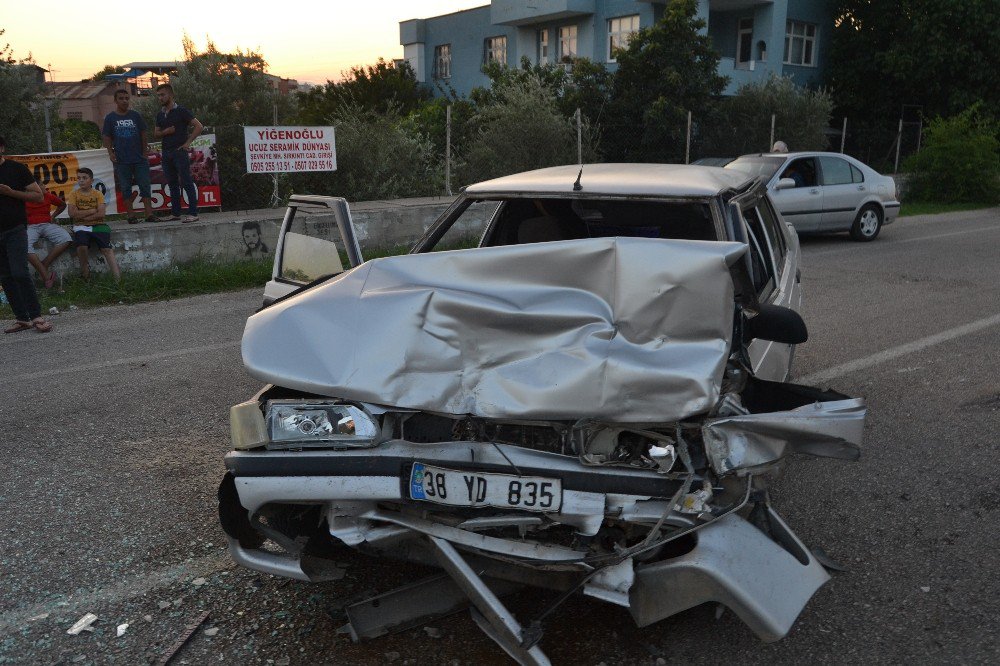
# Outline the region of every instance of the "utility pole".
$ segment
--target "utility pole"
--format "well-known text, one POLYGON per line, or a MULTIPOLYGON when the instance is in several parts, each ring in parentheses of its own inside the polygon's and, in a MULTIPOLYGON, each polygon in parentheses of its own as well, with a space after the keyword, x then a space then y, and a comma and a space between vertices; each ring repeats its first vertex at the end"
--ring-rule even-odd
POLYGON ((445 186, 447 195, 452 196, 451 183, 451 118, 452 104, 446 105, 446 141, 445 164, 445 186))

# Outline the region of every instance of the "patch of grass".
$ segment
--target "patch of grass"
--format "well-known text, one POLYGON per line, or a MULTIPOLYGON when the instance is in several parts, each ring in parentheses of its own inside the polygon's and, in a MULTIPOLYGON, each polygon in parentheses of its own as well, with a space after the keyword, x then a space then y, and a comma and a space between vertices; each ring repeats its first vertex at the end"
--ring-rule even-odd
POLYGON ((989 208, 996 206, 996 204, 984 203, 947 203, 925 202, 904 202, 901 207, 899 217, 905 217, 919 215, 937 214, 989 208))
MULTIPOLYGON (((81 307, 166 300, 195 295, 253 288, 262 289, 271 276, 272 264, 270 259, 259 261, 211 261, 207 259, 197 259, 168 269, 144 272, 123 272, 121 283, 116 284, 109 274, 92 275, 88 283, 77 277, 65 278, 62 293, 57 289, 47 290, 36 286, 44 315, 53 306, 65 311, 71 304, 81 307)), ((3 318, 9 318, 11 314, 9 306, 0 304, 0 312, 3 318)))

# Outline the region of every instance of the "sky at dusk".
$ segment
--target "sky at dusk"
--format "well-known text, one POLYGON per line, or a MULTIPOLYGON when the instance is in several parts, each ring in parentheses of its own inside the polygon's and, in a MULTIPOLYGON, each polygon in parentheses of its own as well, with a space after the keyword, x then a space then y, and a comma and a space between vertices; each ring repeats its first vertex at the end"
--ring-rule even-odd
POLYGON ((487 0, 385 0, 378 2, 331 0, 324 2, 225 1, 151 3, 139 1, 104 0, 96 4, 67 6, 64 12, 54 13, 25 2, 0 0, 0 29, 6 30, 0 44, 9 43, 16 59, 26 57, 30 51, 38 65, 52 70, 55 81, 71 81, 87 78, 107 64, 123 64, 136 61, 169 61, 183 58, 182 39, 185 31, 201 51, 210 37, 221 52, 237 48, 258 50, 266 57, 270 73, 304 82, 322 83, 354 65, 374 63, 379 56, 389 59, 402 57, 403 49, 399 44, 399 20, 423 18, 489 4, 487 0))

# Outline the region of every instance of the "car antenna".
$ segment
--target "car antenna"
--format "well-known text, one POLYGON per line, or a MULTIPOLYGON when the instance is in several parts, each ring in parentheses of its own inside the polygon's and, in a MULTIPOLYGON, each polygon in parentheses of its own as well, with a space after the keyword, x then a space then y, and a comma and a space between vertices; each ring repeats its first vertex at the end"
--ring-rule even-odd
POLYGON ((578 191, 582 190, 581 180, 582 174, 582 167, 581 167, 577 177, 573 185, 573 190, 578 191))

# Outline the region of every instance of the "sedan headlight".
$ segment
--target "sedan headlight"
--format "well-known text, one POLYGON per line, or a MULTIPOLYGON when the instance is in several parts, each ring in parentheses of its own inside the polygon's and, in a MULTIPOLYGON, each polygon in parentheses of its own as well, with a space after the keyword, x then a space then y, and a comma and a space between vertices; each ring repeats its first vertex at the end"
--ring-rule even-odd
POLYGON ((336 448, 340 446, 352 448, 375 446, 379 437, 379 426, 364 410, 355 406, 321 401, 273 400, 268 402, 266 420, 270 442, 267 448, 336 448))

